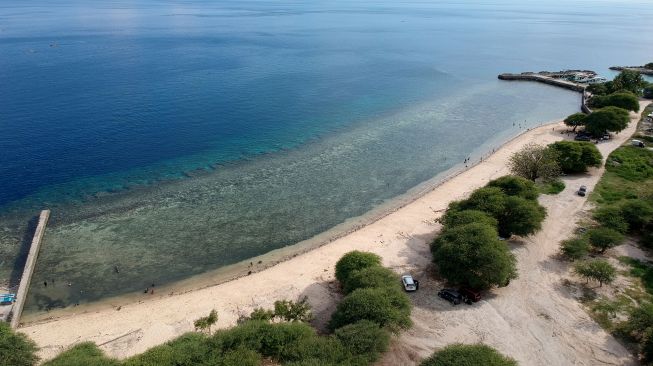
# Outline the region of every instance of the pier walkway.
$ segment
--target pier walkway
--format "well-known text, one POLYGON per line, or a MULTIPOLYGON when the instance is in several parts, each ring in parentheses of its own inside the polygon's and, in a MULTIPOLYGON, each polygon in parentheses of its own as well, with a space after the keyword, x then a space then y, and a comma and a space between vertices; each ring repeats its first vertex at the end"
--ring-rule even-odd
POLYGON ((592 94, 586 92, 586 85, 572 82, 534 73, 525 72, 525 73, 516 74, 508 73, 501 74, 497 77, 501 80, 514 81, 534 81, 578 92, 582 94, 581 108, 582 112, 588 114, 593 111, 588 106, 586 102, 592 94))
POLYGON ((13 306, 11 317, 11 327, 15 329, 20 324, 20 320, 30 284, 36 263, 41 243, 50 214, 50 210, 44 210, 40 212, 39 220, 31 244, 16 296, 16 300, 13 306))

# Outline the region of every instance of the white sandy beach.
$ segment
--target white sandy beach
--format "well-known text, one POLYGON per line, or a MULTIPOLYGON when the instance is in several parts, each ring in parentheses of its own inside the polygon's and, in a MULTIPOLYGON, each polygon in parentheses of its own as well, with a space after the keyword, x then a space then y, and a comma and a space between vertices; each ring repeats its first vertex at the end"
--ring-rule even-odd
MULTIPOLYGON (((506 162, 511 154, 530 142, 545 144, 565 138, 559 133, 566 128, 559 122, 534 129, 510 141, 488 158, 398 210, 337 240, 257 273, 229 282, 178 295, 157 295, 141 303, 117 304, 122 307, 76 314, 26 326, 20 329, 39 344, 42 358, 50 358, 68 346, 83 341, 94 341, 111 356, 122 358, 144 351, 193 329, 193 321, 213 309, 219 312, 219 327, 233 326, 239 316, 249 314, 254 307, 271 307, 275 300, 308 296, 319 323, 327 319, 338 295, 333 270, 336 261, 345 253, 354 249, 374 252, 382 256, 385 264, 400 273, 409 272, 421 279, 420 291, 414 295, 413 328, 401 335, 381 363, 389 365, 410 365, 444 345, 455 342, 484 342, 517 359, 521 365, 565 365, 628 364, 632 358, 626 350, 589 318, 576 299, 561 285, 568 272, 567 265, 554 259, 560 241, 570 236, 576 221, 587 207, 585 199, 573 194, 578 185, 585 184, 591 190, 600 177, 600 170, 594 170, 589 174, 565 178, 567 187, 560 195, 541 197, 549 212, 542 231, 536 235, 511 243, 518 258, 520 277, 505 288, 497 289, 473 306, 452 307, 435 296, 441 284, 427 276, 430 261, 429 243, 440 228, 434 221, 452 200, 460 199, 490 180, 507 174, 506 162)), ((635 131, 636 123, 632 124, 613 140, 597 145, 605 157, 635 131)))

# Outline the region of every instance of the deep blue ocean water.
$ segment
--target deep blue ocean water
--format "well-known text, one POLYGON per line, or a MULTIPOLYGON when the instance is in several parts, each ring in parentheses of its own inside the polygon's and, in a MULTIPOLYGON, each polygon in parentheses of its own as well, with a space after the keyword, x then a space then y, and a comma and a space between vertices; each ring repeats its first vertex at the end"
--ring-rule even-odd
POLYGON ((10 277, 30 218, 45 206, 54 211, 34 281, 51 278, 75 284, 70 290, 33 288, 31 309, 66 305, 140 289, 146 281, 171 282, 301 241, 370 210, 460 162, 485 144, 517 134, 514 122, 530 127, 577 111, 578 95, 542 85, 506 83, 496 80, 497 73, 575 68, 593 69, 609 76, 608 66, 653 61, 653 7, 646 1, 417 1, 395 2, 347 1, 317 2, 283 1, 4 1, 0 7, 0 274, 10 277), (119 279, 109 276, 117 263, 123 268, 119 279))

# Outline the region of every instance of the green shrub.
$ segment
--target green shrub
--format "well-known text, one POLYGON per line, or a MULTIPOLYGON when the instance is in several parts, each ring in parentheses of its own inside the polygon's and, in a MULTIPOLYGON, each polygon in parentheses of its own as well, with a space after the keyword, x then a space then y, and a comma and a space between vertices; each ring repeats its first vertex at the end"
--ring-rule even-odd
POLYGON ((390 334, 385 330, 381 328, 375 323, 368 320, 361 320, 361 321, 341 327, 335 331, 335 336, 352 355, 361 355, 365 357, 366 361, 373 362, 377 360, 383 352, 387 350, 390 339, 390 334))
POLYGON ((495 227, 498 227, 498 221, 488 213, 478 210, 448 210, 443 217, 442 223, 446 229, 473 223, 479 223, 495 227))
POLYGON ((587 172, 588 167, 599 167, 602 162, 602 156, 595 144, 587 142, 569 141, 559 141, 549 145, 549 147, 557 151, 557 161, 562 171, 568 174, 587 172))
POLYGON ((262 364, 262 359, 261 355, 254 351, 241 348, 226 352, 218 362, 209 364, 212 366, 258 366, 262 364))
POLYGON ((362 320, 368 320, 394 331, 404 328, 408 328, 411 324, 410 315, 410 301, 404 293, 396 290, 381 288, 366 288, 356 290, 344 298, 338 305, 329 323, 329 329, 334 330, 340 328, 346 325, 355 323, 362 320))
POLYGON ((504 209, 497 218, 499 223, 498 228, 499 235, 503 237, 509 237, 513 235, 527 236, 541 229, 542 222, 546 216, 546 210, 538 202, 524 199, 520 197, 508 196, 504 202, 504 209))
POLYGON ((433 259, 438 268, 439 273, 450 282, 457 284, 463 284, 475 288, 486 289, 494 285, 503 285, 511 279, 516 278, 515 257, 509 250, 505 242, 499 240, 495 227, 483 224, 470 224, 446 230, 432 244, 433 259))
POLYGON ((401 287, 399 276, 393 271, 387 268, 379 266, 374 266, 352 272, 349 277, 342 285, 343 289, 345 293, 350 293, 355 290, 361 288, 389 288, 400 289, 401 287))
MULTIPOLYGON (((124 361, 124 366, 165 366, 169 365, 182 366, 188 366, 201 364, 213 356, 205 335, 194 333, 187 333, 177 338, 162 345, 151 348, 143 353, 132 357, 124 361)), ((61 364, 62 366, 67 364, 61 364)))
POLYGON ((336 277, 341 283, 345 282, 352 272, 366 268, 381 265, 381 258, 377 255, 369 252, 353 251, 344 255, 336 264, 335 273, 336 277))
POLYGON ((575 265, 574 270, 578 275, 585 278, 589 281, 591 279, 599 282, 601 287, 604 283, 611 283, 616 277, 616 270, 610 263, 605 260, 592 260, 590 261, 580 262, 575 265))
POLYGON ((599 227, 590 229, 587 233, 587 236, 591 245, 596 248, 600 250, 601 253, 608 249, 618 245, 624 240, 624 236, 619 232, 615 230, 605 227, 599 227))
POLYGON ((618 107, 627 110, 638 112, 640 107, 639 105, 639 101, 636 95, 628 92, 618 92, 603 96, 595 96, 591 98, 589 102, 591 107, 600 108, 610 106, 618 107))
POLYGON ((69 349, 61 353, 53 359, 43 364, 43 366, 115 366, 120 365, 118 361, 109 358, 99 349, 95 343, 91 342, 85 342, 76 345, 69 349))
POLYGON ((607 206, 603 206, 594 211, 593 218, 598 222, 604 227, 612 229, 621 233, 625 233, 629 230, 628 224, 622 214, 621 208, 612 204, 607 206))
POLYGON ((566 240, 561 243, 561 251, 565 256, 571 260, 575 260, 580 259, 584 257, 588 254, 590 246, 588 241, 584 239, 580 238, 575 238, 566 240))
POLYGON ((0 365, 23 366, 28 366, 35 365, 39 359, 36 355, 37 347, 35 343, 22 333, 18 333, 12 330, 8 323, 0 321, 0 365))
POLYGON ((486 345, 480 344, 472 345, 456 344, 452 344, 435 353, 430 357, 422 362, 419 366, 474 366, 478 365, 489 366, 517 366, 517 362, 513 359, 502 355, 494 349, 486 345))
POLYGON ((294 322, 298 321, 303 322, 309 322, 313 317, 310 304, 308 303, 308 299, 305 295, 300 301, 295 302, 288 300, 279 300, 274 302, 274 313, 276 317, 284 321, 290 321, 294 322))
POLYGON ((487 184, 487 187, 496 187, 501 189, 503 193, 509 196, 517 196, 525 199, 536 200, 539 195, 539 191, 533 181, 521 177, 508 175, 491 181, 487 184))
POLYGON ((649 202, 642 200, 632 200, 623 201, 620 205, 621 215, 628 224, 630 230, 641 230, 645 225, 653 220, 653 206, 649 202))

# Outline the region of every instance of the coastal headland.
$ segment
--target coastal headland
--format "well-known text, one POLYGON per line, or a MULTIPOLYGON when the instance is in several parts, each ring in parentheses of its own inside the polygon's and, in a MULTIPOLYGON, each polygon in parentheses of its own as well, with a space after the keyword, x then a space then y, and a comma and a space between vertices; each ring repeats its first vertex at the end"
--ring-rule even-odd
MULTIPOLYGON (((277 299, 294 299, 307 296, 316 316, 316 326, 323 326, 339 297, 333 271, 335 262, 345 253, 352 250, 370 251, 381 255, 385 264, 399 273, 412 273, 425 282, 415 300, 414 317, 429 319, 415 322, 423 325, 408 331, 393 345, 395 349, 382 364, 397 364, 398 358, 413 359, 426 356, 436 347, 453 342, 484 342, 509 354, 519 361, 530 360, 529 364, 550 364, 563 359, 599 359, 620 364, 630 359, 628 352, 592 321, 574 298, 558 293, 557 280, 562 268, 554 267, 551 273, 546 270, 549 256, 556 252, 559 239, 571 231, 576 218, 584 208, 585 202, 569 197, 576 184, 586 184, 591 188, 601 174, 595 174, 574 178, 560 195, 543 198, 550 213, 542 232, 529 240, 539 242, 525 247, 518 242, 510 243, 519 258, 520 268, 523 277, 516 280, 514 286, 496 290, 501 296, 488 295, 481 306, 454 310, 439 303, 432 295, 438 283, 427 279, 430 260, 429 244, 440 228, 437 219, 451 201, 461 199, 490 180, 509 173, 506 164, 511 154, 530 143, 545 144, 571 137, 562 122, 553 122, 525 132, 507 143, 490 155, 404 206, 372 223, 316 249, 299 255, 260 272, 229 282, 177 295, 160 293, 138 303, 115 303, 113 308, 94 310, 82 307, 57 314, 52 312, 54 318, 26 325, 20 330, 36 341, 41 348, 41 356, 47 359, 69 346, 84 341, 93 341, 110 355, 122 358, 142 352, 193 329, 193 321, 215 308, 219 314, 218 328, 233 326, 240 316, 248 314, 256 307, 270 308, 277 299), (524 296, 542 298, 556 303, 546 307, 548 317, 538 318, 535 314, 540 302, 527 303, 524 296), (564 326, 559 322, 571 322, 579 325, 574 327, 564 326), (533 362, 533 352, 542 357, 537 362, 533 362), (503 333, 501 329, 513 330, 503 333)), ((610 141, 598 145, 604 156, 625 141, 636 128, 632 122, 630 127, 610 141)))

